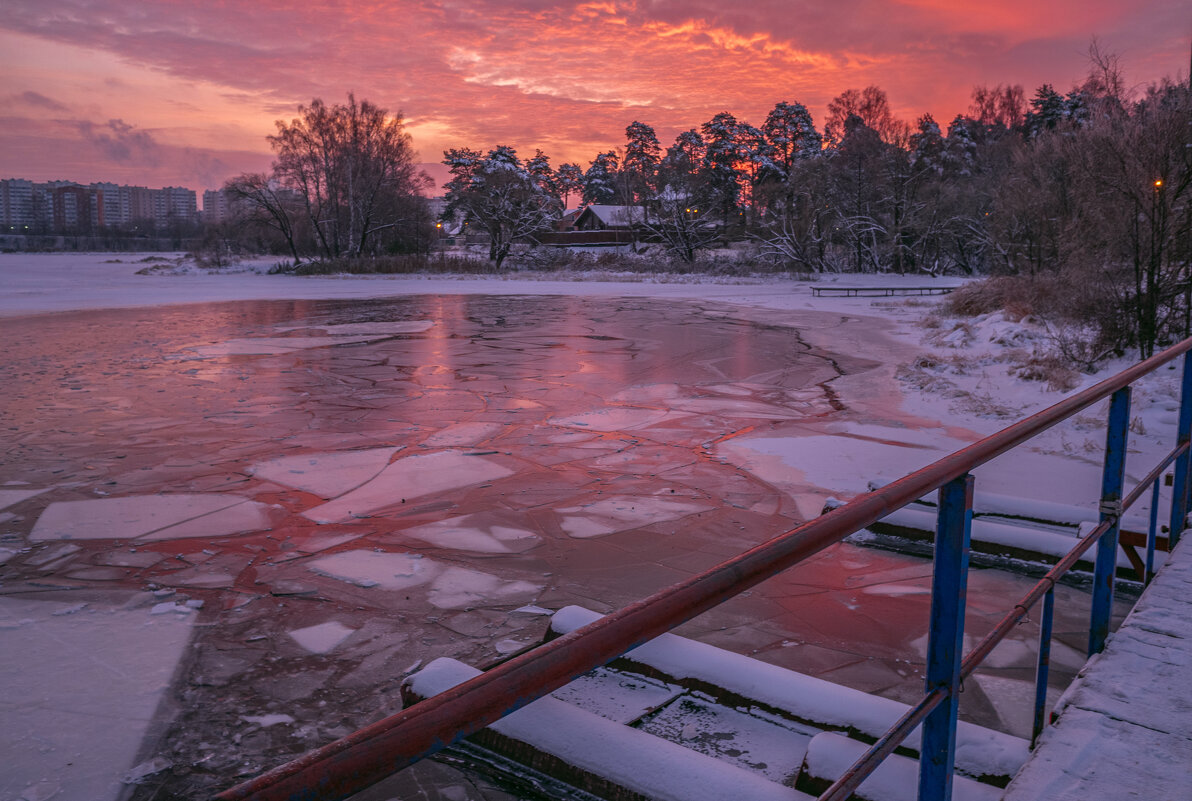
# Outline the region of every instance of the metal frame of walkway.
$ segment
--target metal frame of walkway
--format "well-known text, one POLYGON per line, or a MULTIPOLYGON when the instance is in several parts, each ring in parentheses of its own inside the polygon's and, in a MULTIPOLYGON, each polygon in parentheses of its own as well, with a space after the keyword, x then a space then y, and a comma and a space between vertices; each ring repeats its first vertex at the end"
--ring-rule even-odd
POLYGON ((813 555, 930 492, 939 490, 925 696, 820 797, 820 801, 843 801, 920 724, 923 728, 918 797, 921 801, 950 801, 960 683, 1035 606, 1042 603, 1034 734, 1043 729, 1055 584, 1085 552, 1095 548, 1096 557, 1088 653, 1102 652, 1109 634, 1120 519, 1126 509, 1150 492, 1152 505, 1147 554, 1148 572, 1153 558, 1157 527, 1158 481, 1175 465, 1169 539, 1174 549, 1184 528, 1189 502, 1190 443, 1192 430, 1192 338, 1056 404, 1055 405, 735 557, 494 668, 446 692, 426 700, 220 794, 218 799, 343 799, 481 729, 517 709, 813 555), (963 631, 974 478, 970 471, 1106 398, 1110 398, 1099 523, 1010 610, 1000 623, 967 655, 962 655, 963 631), (1128 493, 1124 481, 1132 383, 1182 356, 1182 393, 1175 447, 1128 493))

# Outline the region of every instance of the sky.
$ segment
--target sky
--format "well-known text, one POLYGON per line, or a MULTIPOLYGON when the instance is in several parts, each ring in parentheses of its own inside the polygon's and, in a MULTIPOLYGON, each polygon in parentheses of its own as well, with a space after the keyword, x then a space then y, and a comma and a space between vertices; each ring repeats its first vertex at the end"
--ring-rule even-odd
POLYGON ((555 165, 570 160, 586 166, 598 152, 624 145, 624 128, 636 119, 654 126, 664 146, 723 110, 758 125, 778 101, 802 102, 821 128, 828 102, 845 90, 876 84, 886 90, 895 113, 911 123, 927 111, 943 124, 967 110, 974 85, 1022 84, 1029 95, 1044 82, 1066 92, 1086 74, 1090 40, 1119 57, 1130 87, 1188 74, 1192 11, 1186 0, 749 0, 642 0, 559 3, 546 0, 351 0, 182 2, 178 0, 6 0, 0 24, 0 177, 210 188, 241 172, 267 170, 272 159, 266 137, 313 98, 342 103, 349 93, 403 115, 420 159, 441 182, 445 148, 513 145, 523 157, 544 149, 555 165))

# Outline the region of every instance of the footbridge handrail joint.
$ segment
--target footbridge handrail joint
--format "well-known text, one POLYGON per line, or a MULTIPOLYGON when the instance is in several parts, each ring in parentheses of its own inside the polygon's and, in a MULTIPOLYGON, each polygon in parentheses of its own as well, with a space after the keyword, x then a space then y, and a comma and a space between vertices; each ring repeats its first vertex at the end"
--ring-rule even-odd
MULTIPOLYGON (((819 798, 841 801, 922 721, 919 801, 947 801, 950 797, 959 684, 1038 601, 1044 599, 1038 682, 1045 692, 1053 584, 1089 549, 1097 545, 1089 653, 1101 651, 1108 632, 1120 515, 1152 485, 1156 499, 1159 479, 1168 467, 1175 464, 1169 539, 1172 548, 1178 541, 1189 507, 1189 466, 1192 435, 1192 337, 1054 405, 734 557, 504 663, 448 691, 432 697, 219 794, 217 799, 343 799, 438 751, 794 565, 932 491, 940 490, 928 651, 928 679, 924 699, 819 798), (1103 399, 1111 398, 1100 507, 1102 520, 1016 604, 999 625, 962 660, 964 604, 974 480, 971 471, 1103 399), (1132 383, 1182 356, 1183 370, 1177 441, 1171 452, 1128 495, 1122 491, 1132 383)), ((1147 557, 1153 553, 1157 521, 1152 507, 1147 557)), ((1036 731, 1041 725, 1042 698, 1036 692, 1036 731)))

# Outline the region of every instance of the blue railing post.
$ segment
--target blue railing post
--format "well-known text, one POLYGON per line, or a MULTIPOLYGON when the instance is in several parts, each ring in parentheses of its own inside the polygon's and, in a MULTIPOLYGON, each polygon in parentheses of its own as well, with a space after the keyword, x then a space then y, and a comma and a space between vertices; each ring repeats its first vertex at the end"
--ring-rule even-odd
POLYGON ((1109 633, 1120 528, 1120 522, 1130 409, 1130 387, 1126 386, 1113 393, 1110 404, 1100 506, 1101 523, 1114 517, 1112 524, 1097 543, 1088 651, 1090 656, 1102 651, 1109 633))
POLYGON ((1160 497, 1160 482, 1157 478, 1153 484, 1148 529, 1145 564, 1143 580, 1144 585, 1149 585, 1153 576, 1154 564, 1158 527, 1158 509, 1160 497))
POLYGON ((1051 642, 1054 611, 1054 588, 1050 588, 1044 595, 1040 623, 1034 714, 1031 741, 1032 750, 1044 728, 1049 673, 1051 642))
MULTIPOLYGON (((1192 452, 1185 452, 1178 457, 1175 464, 1169 536, 1169 550, 1174 548, 1180 537, 1188 511, 1190 463, 1192 452)), ((1192 441, 1192 351, 1184 354, 1180 412, 1178 417, 1177 446, 1192 441)))
POLYGON ((974 478, 967 473, 941 486, 939 493, 939 506, 934 553, 931 614, 927 657, 926 692, 930 693, 939 688, 949 688, 949 697, 927 716, 923 724, 918 801, 949 801, 951 797, 959 691, 971 527, 974 478))

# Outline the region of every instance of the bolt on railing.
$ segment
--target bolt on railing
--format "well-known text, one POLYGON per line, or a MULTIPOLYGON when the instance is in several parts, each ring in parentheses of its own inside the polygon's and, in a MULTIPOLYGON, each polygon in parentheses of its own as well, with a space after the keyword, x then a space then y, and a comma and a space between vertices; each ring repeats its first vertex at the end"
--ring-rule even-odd
MULTIPOLYGON (((959 685, 1041 598, 1045 598, 1042 627, 1049 643, 1055 582, 1097 543, 1089 654, 1100 649, 1108 632, 1120 516, 1175 463, 1169 549, 1177 543, 1189 508, 1189 475, 1192 435, 1192 337, 1042 411, 730 559, 500 665, 468 681, 219 794, 221 801, 300 799, 331 801, 345 798, 479 730, 536 699, 798 563, 932 491, 940 489, 928 654, 927 695, 820 797, 821 801, 843 801, 922 722, 919 801, 950 801, 959 685), (964 659, 960 659, 973 491, 971 471, 1108 396, 1111 400, 1099 523, 1031 589, 1006 617, 964 659), (1122 482, 1128 430, 1129 385, 1183 354, 1184 370, 1176 446, 1124 500, 1122 482)), ((1035 718, 1040 729, 1046 697, 1047 648, 1040 649, 1035 718)), ((1157 532, 1154 521, 1148 534, 1148 571, 1157 532)))

